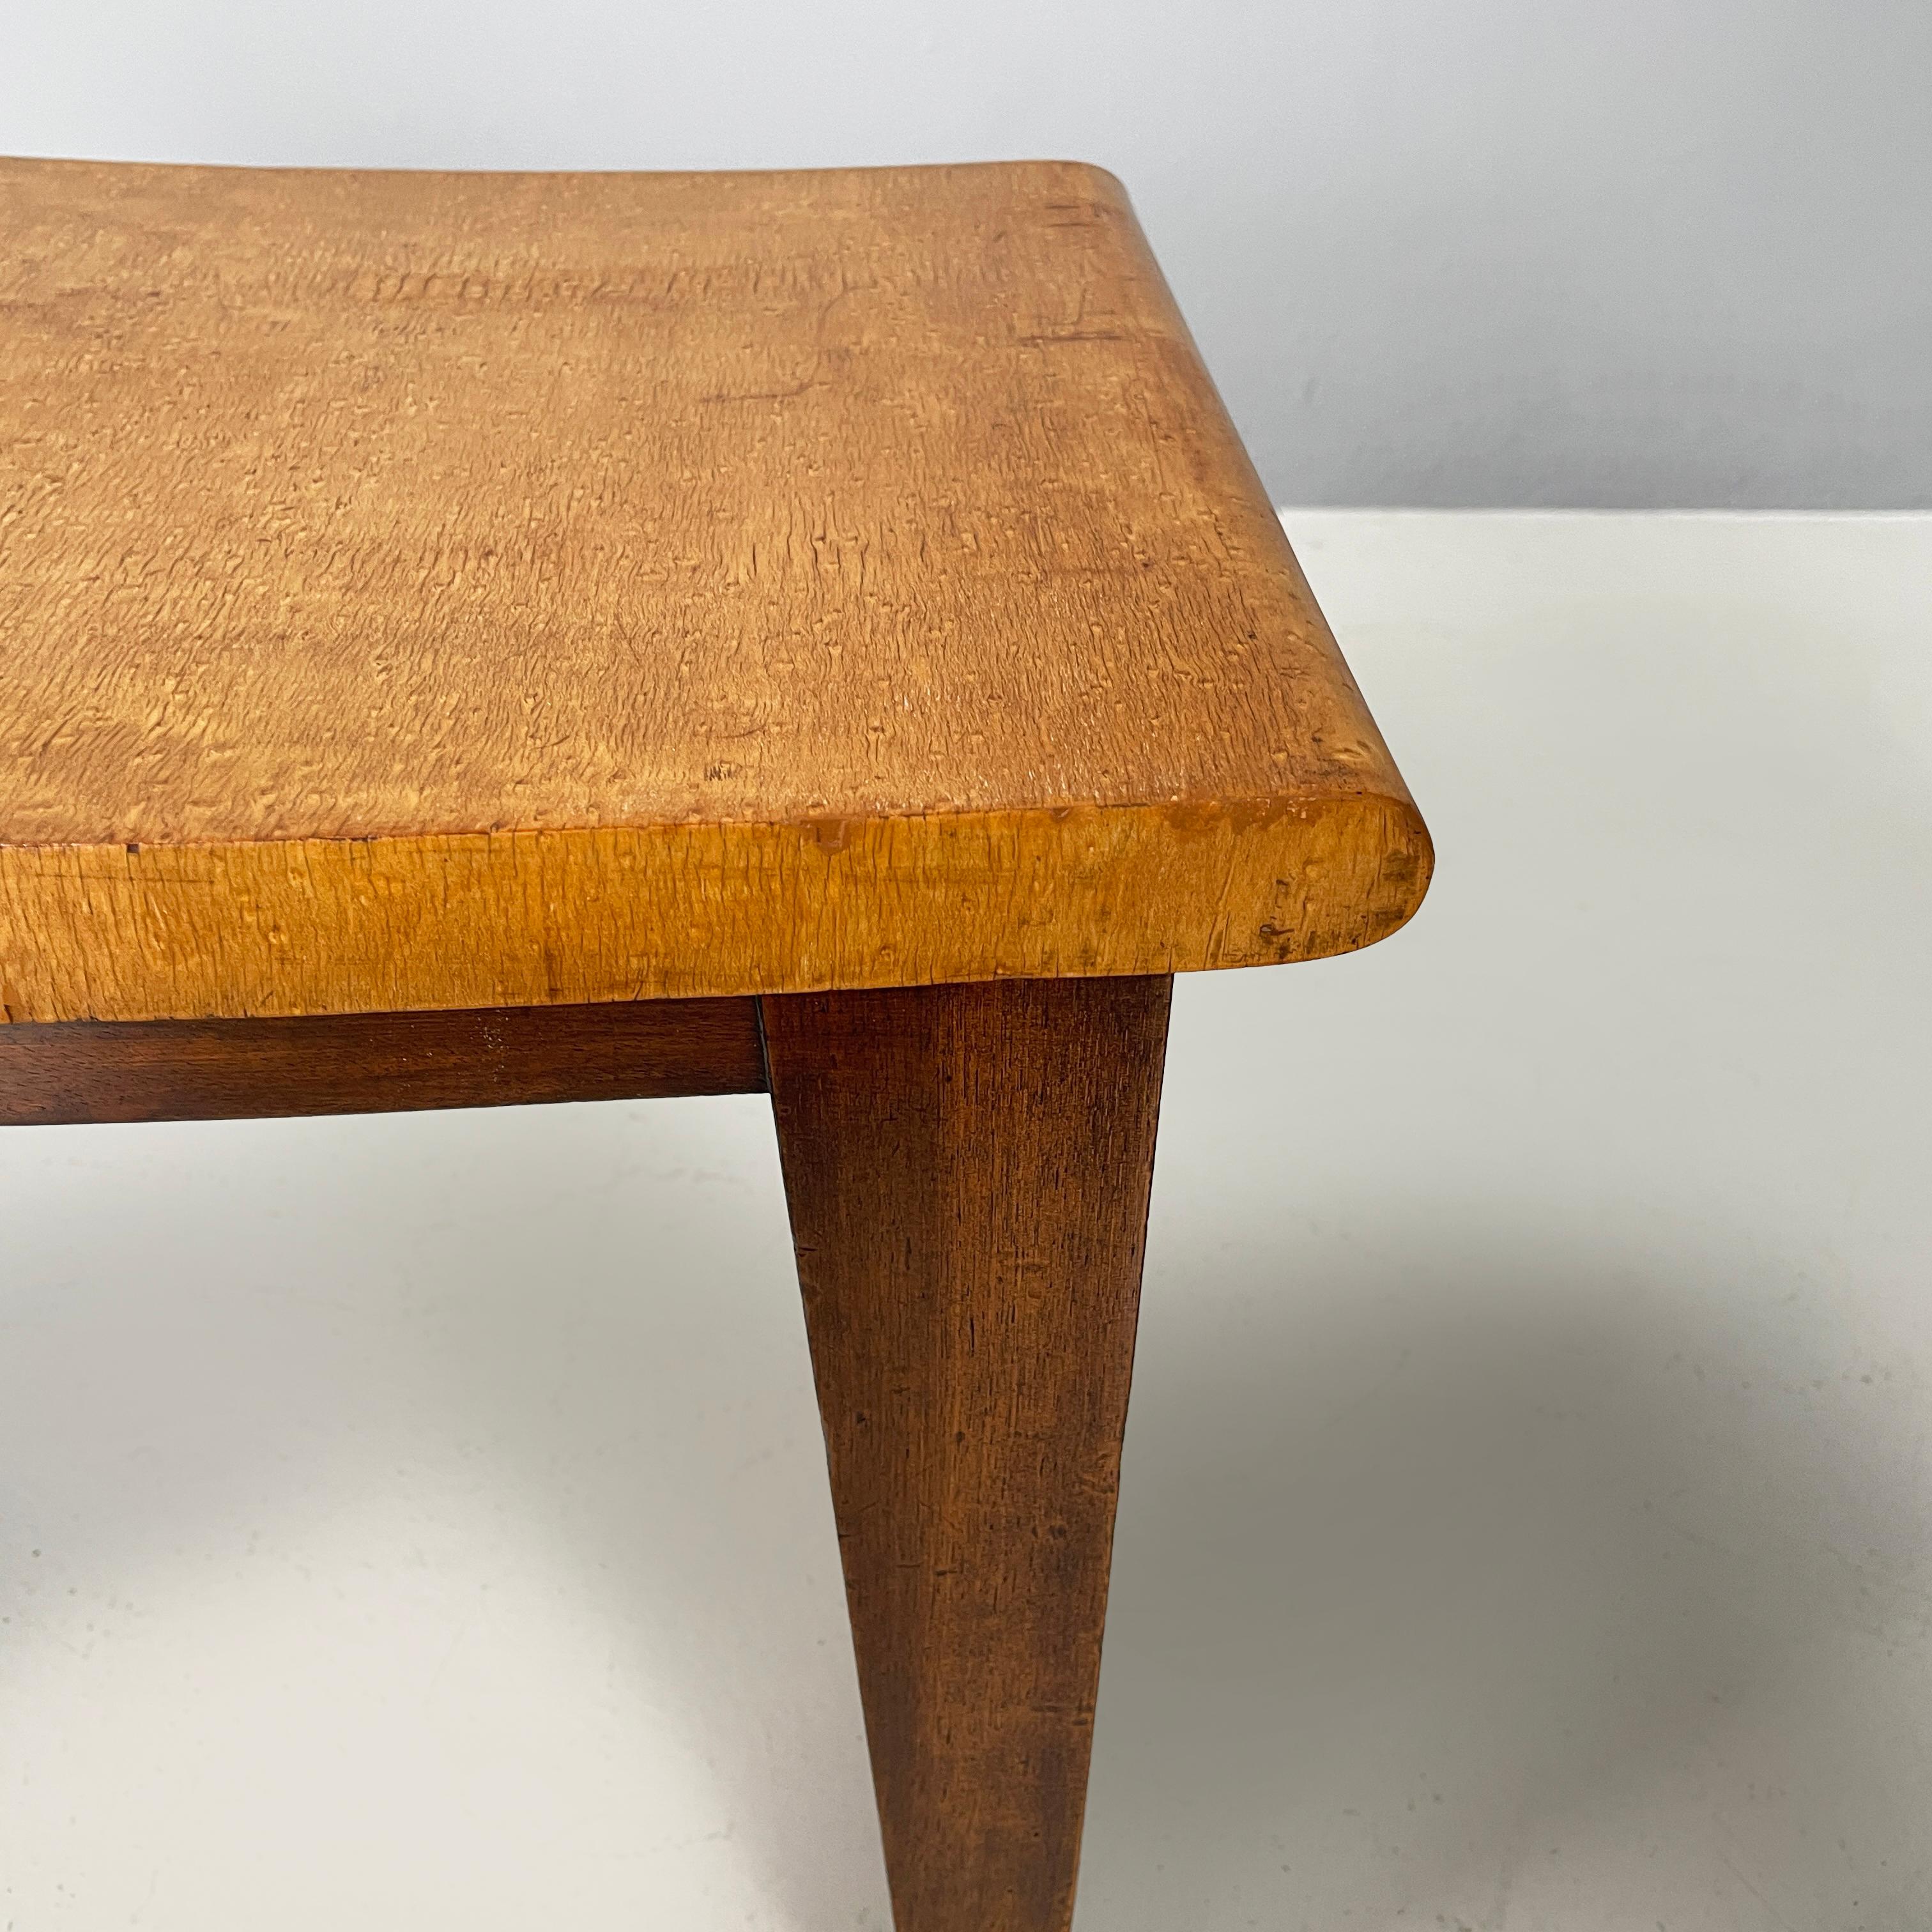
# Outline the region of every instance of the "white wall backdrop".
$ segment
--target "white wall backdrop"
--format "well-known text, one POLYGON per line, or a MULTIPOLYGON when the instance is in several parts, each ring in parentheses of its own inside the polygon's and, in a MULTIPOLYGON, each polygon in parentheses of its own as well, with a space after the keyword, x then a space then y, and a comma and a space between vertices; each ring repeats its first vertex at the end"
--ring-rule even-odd
POLYGON ((1932 6, 1913 0, 335 0, 326 8, 242 0, 9 0, 0 37, 0 147, 14 152, 228 162, 499 167, 766 166, 1062 154, 1102 161, 1126 178, 1234 412, 1278 499, 1306 503, 1923 507, 1932 502, 1932 6))

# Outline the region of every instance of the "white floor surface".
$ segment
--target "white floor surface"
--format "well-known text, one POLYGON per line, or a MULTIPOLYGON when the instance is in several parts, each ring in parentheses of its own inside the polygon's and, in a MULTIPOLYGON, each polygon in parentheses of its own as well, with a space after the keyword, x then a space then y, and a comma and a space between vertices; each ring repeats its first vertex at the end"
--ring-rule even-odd
MULTIPOLYGON (((1178 992, 1078 1932, 1922 1932, 1932 1914, 1932 520, 1317 513, 1289 517, 1300 552, 1437 838, 1437 883, 1412 928, 1370 953, 1304 968, 1192 977, 1178 992)), ((888 1922, 822 1465, 766 1108, 754 1098, 310 1122, 7 1131, 0 1145, 0 1918, 4 1932, 886 1932, 888 1922)))

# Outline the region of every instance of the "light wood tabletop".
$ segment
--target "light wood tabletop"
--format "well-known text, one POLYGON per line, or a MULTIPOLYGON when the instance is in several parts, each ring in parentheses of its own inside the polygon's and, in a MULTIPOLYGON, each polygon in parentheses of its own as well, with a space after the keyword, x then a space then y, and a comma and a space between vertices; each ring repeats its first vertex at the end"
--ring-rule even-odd
POLYGON ((242 170, 17 160, 0 172, 0 1001, 14 1020, 193 1018, 548 1004, 1238 966, 1331 954, 1381 938, 1414 910, 1430 868, 1429 842, 1113 178, 1064 163, 746 175, 487 175, 242 170))

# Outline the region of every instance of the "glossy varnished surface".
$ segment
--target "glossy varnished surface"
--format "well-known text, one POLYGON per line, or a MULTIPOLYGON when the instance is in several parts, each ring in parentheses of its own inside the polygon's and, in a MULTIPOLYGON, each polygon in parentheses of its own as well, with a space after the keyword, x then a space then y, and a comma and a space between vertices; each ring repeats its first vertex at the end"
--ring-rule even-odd
POLYGON ((470 176, 201 170, 21 161, 0 174, 0 1005, 28 1021, 517 1005, 1032 974, 1141 972, 1310 956, 1366 944, 1401 922, 1426 882, 1427 842, 1114 181, 1066 164, 739 176, 470 176))

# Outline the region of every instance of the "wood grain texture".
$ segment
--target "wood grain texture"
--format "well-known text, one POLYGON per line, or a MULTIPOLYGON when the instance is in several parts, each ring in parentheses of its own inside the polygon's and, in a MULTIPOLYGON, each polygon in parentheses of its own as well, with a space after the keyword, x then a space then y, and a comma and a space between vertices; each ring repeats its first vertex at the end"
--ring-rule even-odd
POLYGON ((746 998, 487 1010, 219 1020, 27 1024, 0 1028, 0 1126, 303 1116, 760 1091, 766 1085, 755 1003, 746 998))
POLYGON ((1427 840, 1117 185, 1096 170, 1061 164, 756 175, 478 175, 218 170, 19 160, 0 171, 0 1004, 17 1019, 188 1017, 550 1003, 1262 963, 1361 946, 1400 925, 1426 884, 1427 840))
POLYGON ((1100 1659, 1122 1428, 1127 1402, 1171 981, 1140 979, 1020 982, 774 998, 761 1001, 774 1104, 824 1431, 898 1932, 1065 1932, 1072 1911, 1100 1659))

